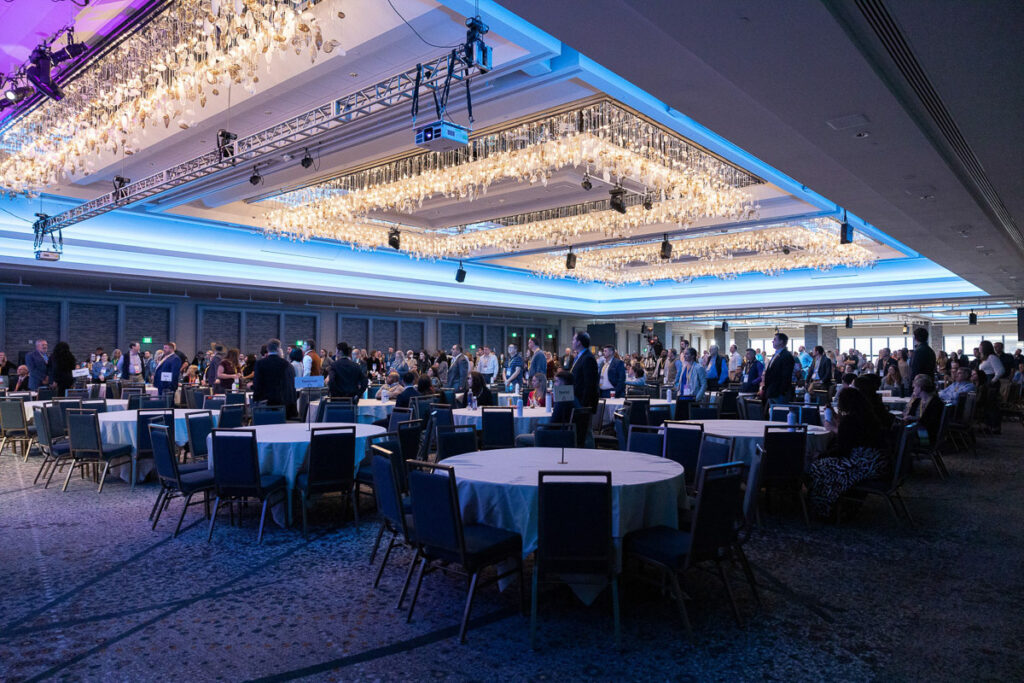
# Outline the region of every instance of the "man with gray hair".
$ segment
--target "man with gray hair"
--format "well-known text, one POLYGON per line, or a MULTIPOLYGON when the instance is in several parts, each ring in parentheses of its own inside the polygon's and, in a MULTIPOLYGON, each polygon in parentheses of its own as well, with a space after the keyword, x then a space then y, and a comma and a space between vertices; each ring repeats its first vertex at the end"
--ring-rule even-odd
POLYGON ((711 345, 709 348, 709 357, 706 369, 706 381, 708 390, 717 390, 720 385, 727 385, 729 380, 729 362, 725 357, 721 356, 717 345, 711 345))

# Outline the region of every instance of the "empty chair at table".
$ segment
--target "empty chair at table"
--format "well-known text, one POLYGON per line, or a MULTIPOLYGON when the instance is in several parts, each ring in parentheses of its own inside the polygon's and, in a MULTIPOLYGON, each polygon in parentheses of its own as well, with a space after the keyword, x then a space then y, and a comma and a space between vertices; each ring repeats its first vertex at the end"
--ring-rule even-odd
POLYGON ((137 461, 153 457, 152 448, 148 426, 152 423, 162 424, 168 427, 172 444, 174 443, 174 410, 150 409, 148 410, 139 410, 136 415, 136 449, 132 457, 131 478, 131 485, 134 489, 136 481, 137 461))
POLYGON ((211 396, 204 396, 202 406, 203 409, 217 411, 226 403, 226 395, 213 395, 211 396))
POLYGON ((658 404, 656 405, 651 405, 648 410, 649 424, 652 426, 660 426, 664 421, 672 419, 671 410, 672 406, 668 404, 658 404))
POLYGON ((694 404, 690 406, 688 419, 693 420, 715 420, 719 419, 719 410, 717 405, 704 405, 694 404))
POLYGON ((221 501, 227 502, 232 506, 234 502, 254 498, 262 503, 257 540, 261 543, 264 531, 267 508, 270 500, 276 493, 283 501, 287 496, 285 476, 272 474, 261 474, 258 458, 256 431, 252 429, 238 430, 226 430, 214 429, 212 433, 212 451, 216 497, 212 512, 207 541, 211 539, 221 501))
POLYGON ((71 449, 66 438, 61 436, 55 436, 51 429, 51 412, 45 405, 33 407, 33 421, 37 431, 37 445, 44 457, 39 469, 34 479, 33 484, 37 483, 40 477, 49 469, 51 470, 46 480, 47 487, 52 476, 52 471, 56 470, 58 461, 68 456, 71 449))
POLYGON ((510 407, 483 406, 481 410, 481 426, 483 449, 492 449, 511 448, 515 446, 515 424, 514 409, 510 407))
POLYGON ((285 424, 286 420, 286 410, 284 406, 255 405, 252 411, 252 423, 254 426, 278 424, 285 424))
POLYGON ((0 402, 0 432, 3 436, 0 440, 0 451, 1 453, 8 443, 12 443, 12 450, 17 454, 16 445, 20 443, 23 453, 23 461, 27 461, 29 451, 32 445, 36 440, 36 428, 28 424, 23 401, 16 399, 3 398, 0 402))
POLYGON ((748 420, 761 421, 765 421, 764 402, 761 400, 745 397, 741 397, 738 404, 739 408, 740 418, 748 420))
POLYGON ((93 410, 98 413, 103 413, 107 412, 108 405, 106 400, 99 399, 101 400, 88 400, 82 401, 81 406, 82 409, 93 410))
POLYGON ((104 464, 99 480, 98 493, 102 492, 106 475, 112 462, 130 460, 134 462, 132 444, 104 444, 101 440, 98 417, 95 412, 78 409, 69 409, 65 415, 69 438, 69 457, 71 461, 62 490, 66 491, 75 468, 82 468, 89 464, 104 464))
POLYGON ((478 450, 477 429, 472 425, 438 426, 437 435, 437 463, 450 457, 478 450))
POLYGON ((214 428, 214 424, 211 411, 194 411, 186 414, 185 420, 188 438, 188 450, 193 459, 204 460, 208 457, 207 439, 214 428))
POLYGON ((575 448, 577 439, 575 425, 568 423, 547 423, 539 425, 533 435, 535 447, 575 448))
POLYGON ((631 452, 642 453, 662 457, 664 450, 664 434, 662 428, 648 425, 631 425, 628 437, 626 450, 631 452))
POLYGON ((307 510, 311 496, 329 493, 342 493, 345 498, 346 505, 351 504, 355 521, 359 521, 359 512, 354 491, 356 430, 355 426, 347 427, 313 427, 310 432, 310 445, 307 458, 306 471, 297 474, 295 486, 301 496, 303 535, 307 534, 307 510))
POLYGON ((418 576, 406 620, 411 620, 424 576, 440 562, 447 572, 461 573, 468 578, 469 588, 459 633, 459 642, 465 642, 472 604, 482 570, 491 566, 498 566, 497 575, 487 583, 494 582, 514 574, 518 574, 521 600, 523 596, 523 580, 522 537, 517 533, 481 524, 465 525, 462 520, 454 469, 440 464, 432 464, 419 461, 408 461, 410 494, 415 534, 416 551, 413 561, 420 560, 418 576), (514 567, 503 572, 501 567, 509 563, 514 567))
POLYGON ((623 411, 628 420, 629 425, 648 425, 650 422, 649 416, 650 398, 629 398, 624 400, 623 405, 623 411))
POLYGON ((225 429, 242 427, 243 425, 245 406, 241 404, 225 404, 220 407, 219 413, 218 426, 225 429))
MULTIPOLYGON (((385 567, 395 545, 401 543, 413 547, 412 535, 413 523, 410 506, 403 502, 403 490, 400 486, 398 472, 400 467, 404 475, 405 466, 400 454, 378 446, 373 446, 371 451, 372 455, 372 471, 375 484, 374 491, 382 519, 369 562, 373 563, 381 541, 385 533, 389 534, 387 546, 373 583, 375 589, 379 584, 385 567)), ((400 595, 397 607, 401 609, 416 562, 414 558, 409 565, 404 585, 400 595)))
POLYGON ((380 426, 385 426, 389 432, 397 432, 398 425, 402 422, 413 420, 413 409, 409 407, 400 407, 396 406, 392 410, 391 414, 385 420, 374 422, 380 426))
POLYGON ((148 427, 149 436, 159 481, 161 486, 151 517, 153 519, 152 528, 155 529, 160 517, 172 498, 184 497, 181 514, 171 537, 177 537, 188 507, 193 504, 192 497, 197 493, 203 492, 202 502, 209 512, 209 493, 214 489, 214 473, 207 468, 186 467, 183 472, 174 454, 174 444, 169 427, 151 422, 148 427))
POLYGON ((809 525, 804 484, 805 461, 807 446, 807 425, 796 424, 791 426, 773 425, 765 425, 763 444, 759 444, 757 448, 761 455, 761 485, 767 494, 778 491, 794 495, 799 499, 805 522, 809 525))
POLYGON ((732 461, 734 444, 733 439, 704 433, 702 441, 696 469, 698 474, 696 482, 699 486, 699 473, 706 468, 723 464, 732 461))
POLYGON ((530 636, 531 647, 536 648, 536 638, 540 584, 567 582, 577 585, 590 584, 600 589, 611 586, 615 644, 621 647, 616 550, 613 541, 612 476, 610 472, 581 471, 540 471, 538 475, 537 544, 532 582, 530 636))
POLYGON ((683 421, 669 421, 664 424, 664 456, 681 465, 684 471, 684 479, 688 490, 695 485, 698 461, 704 436, 704 426, 700 423, 690 423, 683 421))
MULTIPOLYGON (((418 459, 423 437, 423 424, 418 420, 413 419, 404 422, 400 422, 397 426, 397 432, 401 453, 403 459, 418 459)), ((399 481, 403 491, 405 490, 405 482, 404 477, 399 481)))
POLYGON ((321 398, 316 408, 315 422, 334 422, 353 423, 357 422, 356 405, 351 397, 336 397, 332 398, 321 398))

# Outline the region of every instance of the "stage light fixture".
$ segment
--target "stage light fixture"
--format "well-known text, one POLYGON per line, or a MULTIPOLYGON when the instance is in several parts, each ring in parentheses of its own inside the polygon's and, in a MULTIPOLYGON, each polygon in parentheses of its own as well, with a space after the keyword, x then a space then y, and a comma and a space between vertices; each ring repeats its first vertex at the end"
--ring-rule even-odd
POLYGON ((610 208, 620 213, 625 214, 627 210, 625 202, 626 190, 620 186, 617 186, 609 191, 610 198, 609 202, 610 208))
POLYGON ((652 197, 650 193, 645 193, 643 201, 643 208, 648 211, 652 209, 653 205, 652 197))
POLYGON ((305 151, 305 154, 301 161, 301 166, 305 169, 309 169, 315 163, 307 148, 305 151))
POLYGON ((126 186, 132 181, 128 178, 119 175, 114 177, 113 182, 113 188, 115 199, 122 199, 127 197, 127 193, 126 186))
POLYGON ((783 247, 782 252, 784 255, 788 255, 792 252, 791 251, 790 247, 787 246, 783 247))
POLYGON ((902 327, 902 334, 906 335, 907 334, 909 333, 909 327, 907 323, 904 323, 902 327))
POLYGON ((585 173, 581 182, 581 186, 584 190, 589 191, 594 187, 591 181, 588 173, 585 173))
POLYGON ((52 59, 47 49, 42 45, 33 50, 29 58, 30 64, 26 70, 26 77, 35 87, 37 91, 54 100, 61 100, 64 95, 60 87, 52 81, 51 73, 52 59))
POLYGON ((968 324, 973 326, 977 325, 978 319, 977 315, 972 309, 969 315, 968 324))
POLYGON ((263 177, 260 175, 256 166, 254 166, 253 172, 249 179, 250 184, 254 186, 258 185, 263 182, 263 177))
POLYGON ((12 103, 17 104, 34 93, 34 89, 27 86, 17 86, 9 88, 5 91, 5 99, 12 103))
POLYGON ((462 265, 462 263, 460 260, 458 269, 456 272, 455 280, 459 283, 464 283, 466 276, 466 272, 462 265))
POLYGON ((853 318, 848 315, 845 320, 845 328, 850 329, 854 328, 853 327, 853 318))
POLYGON ((51 55, 53 66, 69 60, 77 58, 86 52, 88 48, 87 44, 70 42, 66 46, 66 47, 56 52, 51 55))
POLYGON ((848 223, 846 211, 844 208, 842 221, 840 225, 840 244, 848 244, 853 243, 853 227, 848 223))
POLYGON ((729 327, 728 321, 724 320, 723 321, 721 327, 722 331, 724 332, 728 331, 729 327))
POLYGON ((570 248, 570 249, 566 256, 566 260, 565 265, 567 269, 571 270, 575 268, 577 258, 570 248))
POLYGON ((668 240, 667 235, 665 235, 661 244, 660 251, 660 255, 661 259, 666 260, 671 259, 673 247, 670 241, 668 240))
POLYGON ((396 250, 400 249, 400 230, 396 228, 392 228, 389 232, 388 237, 388 245, 392 248, 396 250))
POLYGON ((221 160, 225 160, 230 159, 234 162, 235 149, 234 142, 237 138, 237 134, 232 133, 224 129, 220 129, 217 133, 217 150, 221 160))
POLYGON ((646 325, 643 321, 641 325, 640 332, 641 334, 645 334, 647 333, 647 329, 646 325))

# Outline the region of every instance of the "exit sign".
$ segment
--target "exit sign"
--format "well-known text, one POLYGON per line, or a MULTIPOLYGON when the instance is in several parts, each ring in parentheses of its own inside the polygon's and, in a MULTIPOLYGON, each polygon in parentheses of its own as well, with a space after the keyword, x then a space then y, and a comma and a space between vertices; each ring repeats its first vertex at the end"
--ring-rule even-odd
POLYGON ((142 337, 142 343, 147 344, 151 344, 153 340, 152 341, 152 337, 142 337))

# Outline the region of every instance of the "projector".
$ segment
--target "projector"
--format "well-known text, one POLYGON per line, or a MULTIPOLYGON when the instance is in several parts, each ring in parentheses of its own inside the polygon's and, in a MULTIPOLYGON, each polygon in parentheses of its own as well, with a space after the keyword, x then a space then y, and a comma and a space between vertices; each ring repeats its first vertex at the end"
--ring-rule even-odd
POLYGON ((415 144, 420 147, 434 151, 441 152, 459 148, 468 145, 469 129, 450 122, 439 120, 417 128, 415 132, 415 144))
POLYGON ((54 251, 45 251, 41 250, 35 252, 36 259, 44 261, 58 261, 61 256, 60 252, 54 251))

